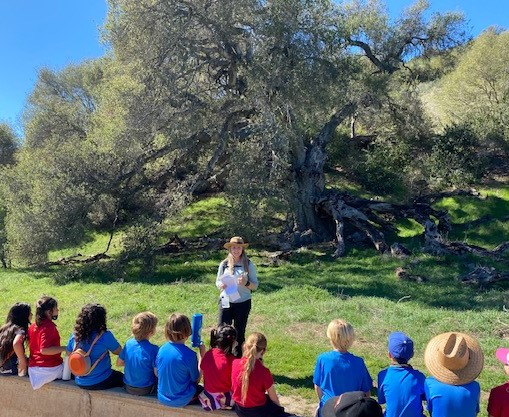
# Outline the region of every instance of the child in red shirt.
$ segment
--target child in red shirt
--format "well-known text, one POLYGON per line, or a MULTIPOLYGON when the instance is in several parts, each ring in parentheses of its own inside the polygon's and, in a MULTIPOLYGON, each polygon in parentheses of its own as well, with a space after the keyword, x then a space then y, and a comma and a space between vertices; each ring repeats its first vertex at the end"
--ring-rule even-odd
POLYGON ((201 360, 200 365, 204 382, 204 391, 199 395, 199 399, 204 409, 208 411, 212 411, 218 409, 232 409, 234 403, 232 399, 231 388, 232 363, 235 358, 233 352, 237 344, 237 332, 232 325, 224 324, 211 331, 211 339, 210 343, 211 347, 205 354, 201 360))
MULTIPOLYGON (((493 388, 490 393, 487 410, 490 417, 509 417, 509 381, 501 385, 493 388)), ((504 370, 507 375, 509 375, 509 349, 503 348, 499 348, 496 352, 496 356, 504 365, 504 370)))
POLYGON ((63 369, 61 353, 65 351, 66 347, 60 345, 60 336, 56 326, 52 321, 57 319, 59 311, 57 302, 53 297, 44 296, 37 301, 36 308, 36 317, 35 322, 29 328, 29 348, 30 352, 28 373, 33 389, 37 389, 54 380, 62 378, 63 369))
POLYGON ((272 375, 269 369, 264 366, 262 358, 266 351, 267 341, 264 335, 260 333, 253 333, 248 338, 243 347, 243 357, 234 361, 232 367, 232 393, 235 404, 235 411, 239 417, 285 417, 290 416, 280 404, 278 396, 276 392, 272 375))

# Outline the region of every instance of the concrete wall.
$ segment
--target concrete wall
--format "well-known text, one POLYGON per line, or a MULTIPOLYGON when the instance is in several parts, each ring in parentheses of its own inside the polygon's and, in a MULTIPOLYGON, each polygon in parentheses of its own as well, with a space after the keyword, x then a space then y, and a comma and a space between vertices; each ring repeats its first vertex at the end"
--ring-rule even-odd
MULTIPOLYGON (((182 408, 173 408, 162 405, 153 397, 139 397, 130 395, 120 388, 101 391, 87 391, 76 386, 73 381, 55 381, 34 392, 27 377, 0 377, 0 417, 155 417, 211 417, 212 413, 204 411, 200 406, 189 406, 182 408)), ((233 412, 225 411, 215 411, 213 417, 233 417, 237 415, 233 412)))

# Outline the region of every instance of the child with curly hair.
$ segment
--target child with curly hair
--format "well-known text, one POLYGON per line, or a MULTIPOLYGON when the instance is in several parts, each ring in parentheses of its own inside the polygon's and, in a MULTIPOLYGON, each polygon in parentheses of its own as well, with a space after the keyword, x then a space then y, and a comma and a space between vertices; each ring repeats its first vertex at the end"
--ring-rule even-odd
POLYGON ((122 348, 112 332, 107 329, 106 318, 107 314, 105 308, 99 304, 90 303, 83 306, 77 317, 73 333, 69 339, 67 346, 67 350, 69 354, 77 348, 82 348, 86 353, 92 347, 90 354, 90 363, 95 365, 88 374, 81 376, 76 376, 75 383, 81 388, 91 390, 100 390, 124 386, 123 373, 112 369, 111 361, 109 353, 117 355, 121 352, 122 348))

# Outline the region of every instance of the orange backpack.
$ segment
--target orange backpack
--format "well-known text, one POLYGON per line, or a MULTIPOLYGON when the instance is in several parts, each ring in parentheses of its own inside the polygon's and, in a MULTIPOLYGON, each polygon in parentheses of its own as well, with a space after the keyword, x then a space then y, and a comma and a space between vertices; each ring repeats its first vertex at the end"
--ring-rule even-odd
POLYGON ((75 345, 73 352, 69 356, 69 367, 72 373, 76 376, 86 376, 90 374, 97 365, 105 356, 109 352, 107 350, 92 364, 89 356, 91 352, 93 347, 98 340, 102 336, 103 332, 100 332, 95 338, 90 346, 89 350, 86 352, 82 349, 76 347, 76 340, 75 345))

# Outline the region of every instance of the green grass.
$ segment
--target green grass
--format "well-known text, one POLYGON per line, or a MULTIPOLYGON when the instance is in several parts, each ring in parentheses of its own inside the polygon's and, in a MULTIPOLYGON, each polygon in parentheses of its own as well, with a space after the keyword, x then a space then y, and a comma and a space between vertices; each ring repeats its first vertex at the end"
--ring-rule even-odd
POLYGON ((197 202, 183 210, 179 218, 166 222, 167 232, 169 236, 176 234, 180 237, 201 236, 209 235, 213 234, 224 225, 225 221, 224 211, 227 203, 223 197, 212 197, 197 202))
MULTIPOLYGON (((311 380, 316 356, 330 347, 325 335, 327 324, 334 318, 344 318, 354 325, 358 338, 351 351, 363 357, 373 378, 388 364, 386 349, 387 334, 397 329, 406 332, 414 339, 416 354, 412 364, 426 373, 423 361, 423 352, 428 341, 436 334, 452 330, 466 332, 478 338, 485 353, 485 367, 479 378, 483 392, 480 417, 485 417, 487 395, 492 387, 505 381, 502 367, 493 356, 496 347, 509 345, 509 314, 505 308, 509 303, 509 283, 500 283, 484 290, 461 285, 456 278, 479 260, 474 258, 456 258, 415 255, 408 260, 400 260, 380 255, 371 249, 348 249, 346 256, 338 260, 331 258, 333 249, 329 244, 296 251, 287 262, 278 267, 270 267, 262 252, 251 247, 249 252, 258 269, 261 288, 253 295, 253 307, 247 331, 260 331, 267 334, 269 345, 265 360, 275 377, 278 391, 291 410, 310 417, 316 401, 311 380), (429 281, 421 284, 399 281, 393 271, 413 260, 419 261, 412 272, 427 276, 429 281)), ((55 268, 44 272, 9 270, 0 272, 0 310, 5 313, 15 301, 35 302, 43 293, 58 298, 60 310, 58 325, 63 340, 68 338, 81 305, 89 302, 103 303, 108 311, 108 325, 122 344, 130 335, 130 320, 138 311, 151 310, 160 318, 159 328, 153 342, 163 344, 163 324, 170 313, 178 311, 190 316, 197 311, 204 314, 204 336, 216 323, 218 294, 214 284, 217 266, 225 253, 213 251, 159 258, 157 272, 149 276, 141 275, 137 266, 119 276, 90 268, 87 274, 77 275, 55 268)), ((486 215, 502 218, 509 214, 509 187, 497 190, 484 190, 488 197, 480 201, 461 197, 445 200, 437 205, 453 211, 454 234, 470 242, 480 242, 494 247, 508 238, 507 222, 493 220, 479 227, 467 227, 468 223, 486 215)), ((184 221, 166 224, 169 236, 175 233, 182 237, 214 233, 223 226, 221 212, 224 203, 222 199, 211 199, 192 206, 184 214, 184 221)), ((79 252, 89 255, 102 251, 106 245, 105 236, 91 236, 82 248, 54 253, 55 258, 79 252)), ((400 225, 400 239, 413 241, 417 248, 419 241, 412 232, 417 227, 411 223, 400 225)))

